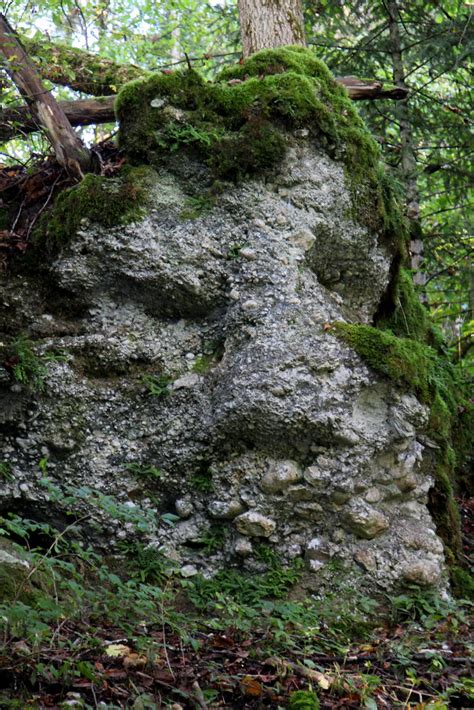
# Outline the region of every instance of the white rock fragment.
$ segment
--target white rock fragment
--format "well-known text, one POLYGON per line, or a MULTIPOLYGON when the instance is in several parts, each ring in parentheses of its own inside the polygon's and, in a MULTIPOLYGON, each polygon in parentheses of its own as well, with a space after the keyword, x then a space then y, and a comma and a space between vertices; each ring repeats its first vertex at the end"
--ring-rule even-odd
POLYGON ((185 578, 189 578, 197 575, 198 573, 198 569, 193 565, 189 564, 182 567, 181 566, 180 572, 181 576, 185 578))

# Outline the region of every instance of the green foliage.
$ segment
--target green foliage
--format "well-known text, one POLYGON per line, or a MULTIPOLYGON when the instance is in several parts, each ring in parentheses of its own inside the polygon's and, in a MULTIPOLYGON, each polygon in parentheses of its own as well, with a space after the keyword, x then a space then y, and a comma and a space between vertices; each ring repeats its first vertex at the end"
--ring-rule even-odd
POLYGON ((206 470, 200 471, 192 475, 189 480, 189 483, 192 489, 195 489, 203 493, 207 493, 212 492, 214 487, 213 480, 213 474, 212 470, 208 469, 206 470))
POLYGON ((220 524, 213 524, 196 541, 202 548, 207 553, 211 554, 221 549, 224 543, 226 535, 226 528, 220 524))
POLYGON ((195 606, 199 609, 203 609, 217 600, 228 598, 242 605, 253 605, 261 603, 264 599, 281 599, 285 597, 289 590, 301 577, 303 564, 300 559, 287 566, 283 566, 279 560, 273 558, 266 572, 260 575, 246 575, 236 569, 223 570, 210 579, 206 579, 199 577, 194 579, 192 587, 188 591, 188 595, 195 606))
POLYGON ((412 587, 407 593, 389 598, 393 623, 405 623, 407 620, 420 623, 424 628, 430 628, 449 617, 452 624, 457 625, 468 622, 468 604, 464 601, 464 608, 451 599, 442 597, 434 590, 422 590, 417 587, 412 587))
POLYGON ((2 479, 5 481, 12 481, 13 479, 11 462, 3 461, 1 462, 0 463, 0 479, 2 479))
POLYGON ((25 336, 21 335, 11 342, 7 349, 6 362, 11 370, 14 379, 18 382, 37 392, 43 392, 45 388, 45 381, 48 374, 48 362, 63 361, 66 356, 56 353, 44 353, 39 355, 35 352, 34 343, 25 336))
POLYGON ((159 375, 145 375, 143 378, 143 383, 145 384, 150 395, 159 398, 163 398, 171 394, 171 390, 170 385, 174 379, 171 376, 163 374, 159 375))
POLYGON ((197 196, 187 198, 185 204, 185 208, 180 215, 182 219, 195 219, 212 208, 215 202, 215 198, 212 194, 204 193, 197 196))
POLYGON ((107 178, 88 173, 79 184, 60 193, 51 212, 44 215, 34 233, 34 242, 41 249, 44 245, 50 252, 55 252, 70 242, 85 219, 109 227, 134 221, 142 216, 149 199, 149 193, 153 172, 150 167, 142 166, 134 168, 124 168, 119 176, 107 178))
POLYGON ((299 690, 291 693, 288 707, 292 710, 319 710, 320 706, 319 700, 315 692, 311 690, 299 690))
POLYGON ((160 586, 164 584, 175 570, 175 568, 170 560, 165 557, 161 552, 154 547, 145 545, 139 542, 134 542, 130 543, 123 543, 120 547, 125 559, 125 562, 130 579, 137 580, 143 583, 160 586))
POLYGON ((440 331, 434 326, 428 310, 420 301, 420 293, 415 290, 411 273, 407 269, 401 268, 392 286, 390 309, 390 315, 377 319, 377 326, 382 329, 387 329, 393 332, 396 336, 413 339, 431 346, 439 350, 443 349, 443 337, 440 331))
POLYGON ((124 469, 130 472, 139 478, 153 480, 158 481, 163 479, 166 475, 164 471, 151 464, 143 464, 136 462, 132 462, 124 465, 124 469))
POLYGON ((474 603, 474 574, 470 571, 457 566, 454 566, 451 571, 451 574, 453 589, 457 597, 474 603))

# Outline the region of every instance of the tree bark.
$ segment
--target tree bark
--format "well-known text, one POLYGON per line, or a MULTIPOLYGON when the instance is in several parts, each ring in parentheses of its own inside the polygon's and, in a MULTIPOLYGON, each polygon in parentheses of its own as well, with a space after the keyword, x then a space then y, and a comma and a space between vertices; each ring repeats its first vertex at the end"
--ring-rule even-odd
MULTIPOLYGON (((398 103, 395 111, 400 130, 401 165, 406 191, 406 213, 411 225, 412 238, 410 243, 411 265, 414 283, 422 287, 426 282, 426 276, 420 268, 423 257, 423 242, 421 238, 419 195, 417 180, 418 170, 414 151, 410 110, 407 97, 398 103)), ((399 28, 399 9, 396 0, 388 0, 387 4, 391 52, 393 67, 393 77, 395 85, 403 90, 407 90, 405 79, 405 71, 402 54, 402 46, 399 28)))
POLYGON ((301 0, 238 0, 239 15, 244 58, 261 49, 290 45, 305 45, 304 24, 301 0))
POLYGON ((90 153, 73 130, 66 116, 57 103, 51 93, 46 90, 15 33, 4 16, 0 14, 0 52, 5 56, 7 72, 28 104, 31 112, 37 122, 44 130, 53 148, 57 161, 72 175, 80 179, 90 166, 90 153))

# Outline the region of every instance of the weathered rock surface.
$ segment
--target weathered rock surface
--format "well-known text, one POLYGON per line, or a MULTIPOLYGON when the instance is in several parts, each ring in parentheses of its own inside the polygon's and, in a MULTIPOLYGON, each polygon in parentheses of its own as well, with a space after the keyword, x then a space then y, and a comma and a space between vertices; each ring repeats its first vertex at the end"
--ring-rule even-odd
MULTIPOLYGON (((277 174, 226 188, 209 210, 192 219, 183 217, 188 199, 207 178, 205 168, 182 157, 157 175, 151 209, 140 222, 107 230, 84 222, 74 240, 46 270, 46 283, 35 276, 6 278, 0 294, 10 313, 1 319, 6 332, 29 332, 43 349, 65 353, 65 359, 49 362, 44 394, 33 396, 10 380, 0 383, 4 405, 3 458, 11 464, 12 480, 5 481, 0 493, 0 508, 64 522, 69 504, 40 484, 39 460, 47 460, 47 474, 57 486, 80 492, 75 512, 88 512, 105 527, 102 543, 134 535, 134 515, 142 509, 148 512, 146 536, 178 563, 184 576, 213 572, 223 565, 240 564, 250 571, 259 569, 251 545, 267 543, 286 561, 298 556, 306 559, 315 588, 331 577, 330 562, 337 560, 348 575, 363 574, 370 583, 390 589, 406 581, 442 585, 444 577, 443 549, 426 506, 431 462, 417 436, 426 423, 427 410, 419 401, 369 369, 355 352, 332 335, 326 324, 339 320, 370 322, 388 282, 391 257, 386 246, 348 216, 349 194, 342 167, 301 138, 293 145, 277 174), (120 520, 83 486, 117 498, 129 511, 128 523, 120 520), (211 550, 203 543, 218 520, 220 538, 211 550), (177 514, 171 526, 166 515, 177 514)), ((90 525, 83 534, 95 535, 90 525)))

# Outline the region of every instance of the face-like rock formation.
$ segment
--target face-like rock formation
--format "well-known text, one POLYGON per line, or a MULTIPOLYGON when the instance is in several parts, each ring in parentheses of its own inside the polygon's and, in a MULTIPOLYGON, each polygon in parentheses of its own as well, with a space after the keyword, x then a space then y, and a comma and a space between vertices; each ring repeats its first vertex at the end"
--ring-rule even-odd
POLYGON ((45 475, 70 494, 77 492, 75 514, 92 513, 83 530, 103 545, 137 535, 134 514, 144 509, 147 524, 140 535, 178 563, 185 576, 233 565, 259 572, 262 564, 255 552, 263 544, 271 547, 284 563, 302 557, 308 570, 307 586, 315 589, 335 574, 360 575, 371 585, 390 589, 407 582, 444 585, 443 549, 425 504, 431 484, 429 443, 422 435, 429 412, 415 397, 374 372, 331 331, 335 321, 370 323, 389 281, 390 254, 373 233, 353 221, 343 166, 317 150, 301 131, 276 174, 228 187, 190 215, 190 193, 196 206, 197 185, 205 178, 200 162, 178 157, 155 175, 147 215, 132 224, 107 229, 84 220, 73 240, 43 273, 39 292, 37 275, 8 279, 2 293, 14 323, 35 337, 43 349, 64 355, 48 362, 44 392, 33 398, 24 387, 3 377, 4 459, 11 464, 12 477, 2 488, 1 508, 61 523, 72 503, 51 495, 38 480, 45 475), (96 490, 130 509, 130 522, 114 519, 113 505, 99 506, 96 490), (103 527, 99 534, 91 523, 96 519, 103 527))

